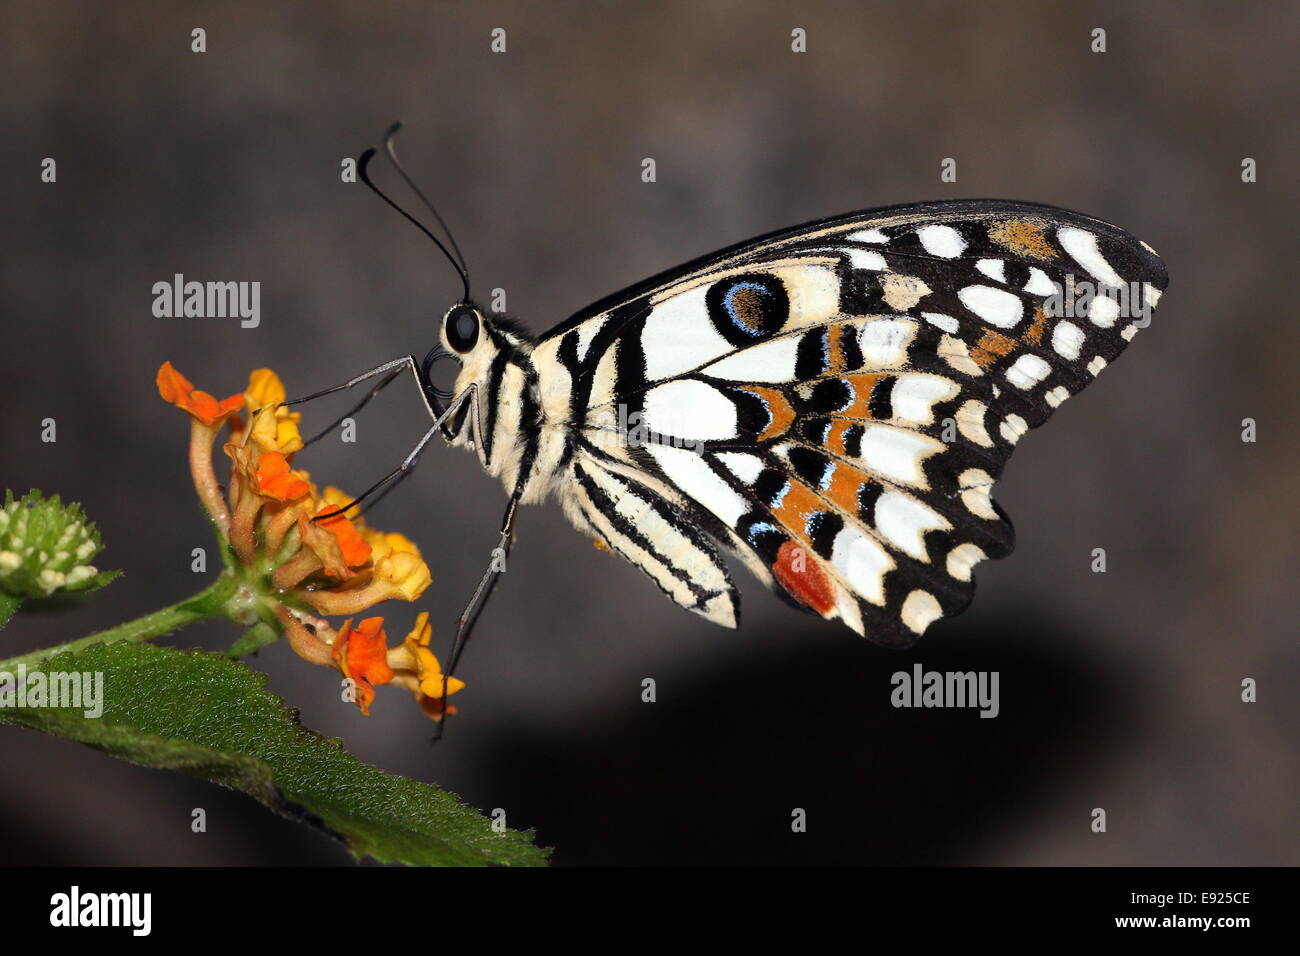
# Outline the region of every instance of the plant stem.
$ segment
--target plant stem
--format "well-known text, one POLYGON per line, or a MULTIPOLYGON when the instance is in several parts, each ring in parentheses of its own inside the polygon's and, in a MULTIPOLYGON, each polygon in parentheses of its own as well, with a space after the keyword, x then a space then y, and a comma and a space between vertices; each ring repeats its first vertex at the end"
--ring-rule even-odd
POLYGON ((20 665, 30 667, 55 654, 80 650, 97 644, 119 642, 142 642, 174 631, 200 620, 224 615, 224 605, 237 588, 238 582, 232 575, 223 573, 209 587, 178 603, 116 626, 67 643, 30 652, 0 662, 0 671, 14 672, 20 665))

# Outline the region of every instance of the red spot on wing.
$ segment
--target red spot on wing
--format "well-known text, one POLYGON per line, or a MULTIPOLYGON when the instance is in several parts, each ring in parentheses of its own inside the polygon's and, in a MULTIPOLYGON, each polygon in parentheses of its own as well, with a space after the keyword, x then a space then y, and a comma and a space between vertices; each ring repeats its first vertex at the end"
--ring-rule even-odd
POLYGON ((780 546, 776 560, 772 568, 775 577, 790 594, 803 604, 825 617, 835 608, 835 596, 832 581, 817 561, 816 557, 803 546, 793 541, 787 541, 780 546))

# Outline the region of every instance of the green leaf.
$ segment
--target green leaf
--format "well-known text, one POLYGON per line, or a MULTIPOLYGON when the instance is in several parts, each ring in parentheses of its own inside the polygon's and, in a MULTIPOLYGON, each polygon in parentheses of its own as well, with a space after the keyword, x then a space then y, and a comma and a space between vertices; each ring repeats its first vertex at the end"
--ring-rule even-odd
POLYGON ((23 600, 22 596, 12 595, 0 590, 0 628, 4 627, 15 612, 17 611, 23 600))
POLYGON ((244 791, 282 815, 311 824, 342 840, 356 856, 415 865, 545 865, 549 851, 533 845, 531 832, 494 831, 490 820, 436 787, 386 773, 365 764, 343 750, 340 741, 321 736, 303 727, 281 699, 265 690, 266 677, 220 655, 194 650, 183 651, 146 644, 116 643, 53 656, 27 672, 29 691, 36 671, 103 673, 103 713, 99 718, 86 718, 83 708, 17 707, 7 698, 14 688, 0 684, 0 720, 72 739, 138 765, 174 769, 244 791))

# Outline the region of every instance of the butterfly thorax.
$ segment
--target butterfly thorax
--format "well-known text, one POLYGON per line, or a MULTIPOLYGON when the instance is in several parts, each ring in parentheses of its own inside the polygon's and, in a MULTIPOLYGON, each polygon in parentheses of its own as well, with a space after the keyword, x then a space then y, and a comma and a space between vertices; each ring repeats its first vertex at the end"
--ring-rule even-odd
POLYGON ((547 497, 563 459, 568 422, 564 416, 547 416, 539 380, 532 358, 534 340, 511 323, 494 316, 484 320, 484 337, 467 356, 458 356, 462 366, 454 387, 455 395, 475 384, 478 398, 454 422, 455 438, 450 443, 474 450, 486 472, 502 481, 508 494, 518 494, 522 503, 535 503, 547 497), (478 424, 471 419, 477 409, 478 424))

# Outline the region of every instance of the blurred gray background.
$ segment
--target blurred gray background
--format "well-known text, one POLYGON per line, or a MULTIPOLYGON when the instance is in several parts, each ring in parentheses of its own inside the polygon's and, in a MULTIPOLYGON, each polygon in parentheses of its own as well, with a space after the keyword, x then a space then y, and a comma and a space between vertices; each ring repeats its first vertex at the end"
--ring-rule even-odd
MULTIPOLYGON (((1015 555, 979 569, 976 603, 905 653, 889 653, 790 609, 745 577, 742 629, 719 630, 671 606, 642 575, 571 531, 556 506, 525 509, 511 567, 463 663, 462 715, 434 748, 430 725, 402 692, 382 689, 371 719, 338 702, 336 676, 274 645, 253 662, 308 724, 384 768, 439 783, 555 847, 557 863, 1294 864, 1300 860, 1296 823, 1296 420, 1294 4, 1168 3, 521 3, 46 3, 5 3, 0 69, 4 124, 0 480, 20 493, 33 486, 83 502, 109 543, 99 563, 128 573, 94 600, 65 612, 20 617, 0 634, 3 656, 78 636, 181 598, 201 587, 189 550, 212 545, 187 481, 185 420, 159 400, 152 377, 166 358, 211 392, 239 391, 252 367, 273 366, 296 394, 327 386, 395 355, 424 352, 458 286, 430 244, 359 185, 340 183, 339 167, 401 118, 403 159, 455 229, 480 293, 504 287, 510 311, 539 333, 605 293, 744 237, 847 210, 929 198, 995 196, 1061 204, 1117 223, 1150 242, 1167 260, 1172 285, 1152 325, 1096 384, 1023 442, 996 494, 1019 530, 1015 555), (891 709, 889 675, 918 661, 928 668, 1000 670, 1003 714, 891 709), (244 331, 234 319, 155 319, 150 286, 179 272, 196 279, 262 282, 262 326, 244 331), (1107 808, 1109 833, 1089 832, 1091 808, 1107 808), (1243 677, 1259 681, 1259 703, 1239 702, 1243 677), (790 833, 791 808, 808 810, 808 833, 790 833), (1107 549, 1109 573, 1090 573, 1092 548, 1107 549), (640 703, 640 680, 657 679, 659 702, 640 703), (57 185, 38 181, 45 156, 57 158, 57 185), (1258 160, 1259 182, 1240 182, 1242 157, 1258 160), (508 52, 489 52, 492 28, 507 29, 508 52), (58 420, 57 444, 39 441, 44 417, 58 420), (1258 443, 1240 441, 1242 418, 1258 420, 1258 443), (642 158, 656 158, 659 182, 641 183, 642 158), (207 53, 189 52, 192 28, 207 30, 207 53), (792 28, 807 30, 808 53, 790 52, 792 28), (944 157, 957 159, 958 182, 939 182, 944 157), (1107 29, 1107 53, 1090 52, 1092 28, 1107 29)), ((0 727, 0 863, 331 864, 350 860, 341 847, 231 792, 12 727, 0 727), (208 833, 190 833, 191 808, 208 809, 208 833)), ((468 454, 439 446, 371 518, 421 544, 436 576, 424 599, 443 643, 492 546, 505 495, 468 454)), ((317 477, 357 490, 391 467, 425 426, 413 387, 395 388, 360 420, 357 445, 324 442, 299 461, 317 477)), ((216 621, 172 639, 220 649, 239 631, 216 621)), ((385 607, 399 635, 415 608, 385 607)), ((342 407, 309 407, 309 424, 342 407)))

